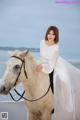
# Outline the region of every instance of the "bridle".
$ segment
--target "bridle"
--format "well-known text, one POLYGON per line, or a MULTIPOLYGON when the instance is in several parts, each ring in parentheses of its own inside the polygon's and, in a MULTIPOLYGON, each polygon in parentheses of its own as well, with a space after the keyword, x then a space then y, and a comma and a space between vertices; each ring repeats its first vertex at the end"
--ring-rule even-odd
MULTIPOLYGON (((13 100, 17 102, 18 101, 23 98, 23 99, 28 101, 31 102, 37 101, 41 99, 46 96, 50 89, 51 85, 50 84, 47 90, 41 97, 34 99, 29 99, 24 97, 25 91, 25 89, 21 95, 15 88, 14 89, 14 91, 18 94, 16 95, 20 96, 20 98, 16 100, 16 98, 15 100, 11 93, 10 91, 9 93, 10 95, 13 100)), ((16 79, 16 82, 14 83, 14 88, 16 84, 17 84, 19 77, 21 73, 22 67, 23 67, 25 77, 26 77, 27 80, 28 78, 28 77, 25 67, 25 59, 21 59, 20 57, 14 56, 10 56, 13 57, 21 61, 22 62, 19 73, 16 79)), ((28 49, 25 56, 28 54, 29 50, 28 49)))
MULTIPOLYGON (((24 72, 26 79, 28 79, 28 78, 25 68, 25 60, 24 60, 19 57, 15 56, 10 56, 20 60, 22 62, 19 73, 16 79, 16 82, 14 84, 15 87, 17 83, 20 75, 21 74, 22 66, 24 69, 23 68, 24 72)), ((27 54, 27 53, 26 52, 26 54, 27 54)))

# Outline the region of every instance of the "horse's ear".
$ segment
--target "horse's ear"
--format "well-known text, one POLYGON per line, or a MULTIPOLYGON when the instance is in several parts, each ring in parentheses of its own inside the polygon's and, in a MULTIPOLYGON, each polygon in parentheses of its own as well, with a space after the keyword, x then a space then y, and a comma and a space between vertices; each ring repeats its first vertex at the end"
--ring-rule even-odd
POLYGON ((34 57, 31 51, 28 50, 26 51, 21 52, 20 56, 21 58, 25 58, 27 55, 27 58, 31 59, 35 58, 34 57))
POLYGON ((20 54, 21 58, 23 58, 27 55, 29 51, 22 51, 20 54))

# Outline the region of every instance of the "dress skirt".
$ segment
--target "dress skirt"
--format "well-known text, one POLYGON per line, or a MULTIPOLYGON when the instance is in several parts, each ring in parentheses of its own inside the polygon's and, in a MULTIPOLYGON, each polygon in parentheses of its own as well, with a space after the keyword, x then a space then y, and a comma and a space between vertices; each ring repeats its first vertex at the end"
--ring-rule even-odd
POLYGON ((56 63, 56 65, 54 71, 54 88, 55 104, 55 113, 53 114, 54 120, 80 120, 80 70, 75 67, 64 59, 60 57, 59 57, 56 63))

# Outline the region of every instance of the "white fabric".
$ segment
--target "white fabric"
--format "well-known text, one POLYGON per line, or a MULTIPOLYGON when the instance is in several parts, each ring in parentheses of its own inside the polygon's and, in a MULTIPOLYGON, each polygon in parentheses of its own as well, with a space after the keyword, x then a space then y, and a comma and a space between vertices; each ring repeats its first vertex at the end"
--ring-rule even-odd
POLYGON ((42 59, 42 64, 43 68, 42 71, 46 73, 50 73, 54 68, 55 73, 54 71, 54 83, 55 99, 55 111, 54 118, 55 116, 54 120, 80 120, 80 70, 79 70, 64 59, 63 58, 59 56, 59 49, 58 44, 57 44, 50 46, 46 45, 45 41, 43 39, 40 44, 40 52, 42 59))
POLYGON ((51 73, 53 69, 55 66, 57 59, 59 55, 57 54, 59 54, 58 45, 54 45, 50 46, 46 45, 44 40, 42 40, 40 44, 40 52, 42 59, 43 72, 47 73, 51 73))

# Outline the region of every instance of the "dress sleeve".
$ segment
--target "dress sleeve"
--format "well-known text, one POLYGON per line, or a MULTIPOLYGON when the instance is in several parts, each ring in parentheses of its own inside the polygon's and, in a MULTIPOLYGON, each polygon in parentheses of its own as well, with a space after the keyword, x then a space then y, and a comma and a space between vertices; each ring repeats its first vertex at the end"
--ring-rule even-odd
POLYGON ((44 48, 46 47, 42 44, 40 44, 40 53, 42 57, 42 71, 45 73, 51 73, 52 72, 54 68, 59 55, 59 50, 57 45, 54 45, 56 46, 49 48, 51 47, 47 48, 44 48))

